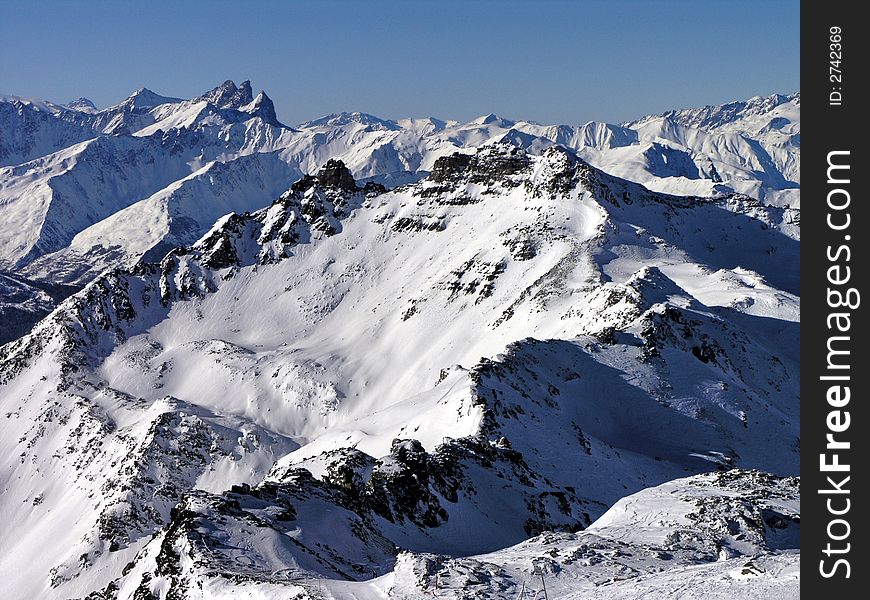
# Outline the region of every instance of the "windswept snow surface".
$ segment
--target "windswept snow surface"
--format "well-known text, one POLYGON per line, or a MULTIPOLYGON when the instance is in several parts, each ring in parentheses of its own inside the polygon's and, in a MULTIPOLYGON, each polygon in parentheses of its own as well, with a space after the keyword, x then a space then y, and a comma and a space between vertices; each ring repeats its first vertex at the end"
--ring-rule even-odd
MULTIPOLYGON (((158 157, 186 174, 164 187, 136 182, 145 197, 86 227, 67 229, 71 281, 92 280, 19 339, 0 348, 0 483, 0 512, 8 525, 0 535, 0 570, 13 597, 196 598, 412 598, 435 592, 446 597, 513 598, 542 571, 558 597, 641 597, 681 582, 684 598, 731 592, 746 597, 786 597, 796 589, 798 501, 798 454, 799 210, 722 189, 714 196, 663 194, 603 172, 562 146, 521 147, 489 137, 477 148, 428 155, 407 171, 427 170, 426 177, 388 192, 376 179, 362 185, 344 163, 258 142, 234 158, 217 158, 202 142, 158 157), (141 224, 141 239, 117 249, 123 268, 85 275, 89 240, 111 245, 141 224), (256 211, 244 199, 283 177, 296 181, 256 211), (210 225, 172 229, 182 215, 215 214, 233 209, 210 225), (161 257, 152 249, 181 243, 161 257)), ((356 113, 298 127, 332 129, 339 148, 350 131, 410 140, 452 129, 481 144, 481 133, 518 126, 490 114, 465 126, 432 120, 391 122, 356 113)), ((225 84, 202 101, 240 113, 254 101, 246 87, 225 84)), ((156 135, 99 137, 67 157, 73 162, 89 144, 140 144, 155 149, 171 138, 156 135)), ((180 139, 209 129, 254 128, 254 119, 176 131, 180 139)), ((618 128, 595 128, 595 139, 632 139, 618 128)), ((143 102, 167 109, 185 103, 143 95, 143 102)), ((268 124, 283 139, 299 132, 268 124)))

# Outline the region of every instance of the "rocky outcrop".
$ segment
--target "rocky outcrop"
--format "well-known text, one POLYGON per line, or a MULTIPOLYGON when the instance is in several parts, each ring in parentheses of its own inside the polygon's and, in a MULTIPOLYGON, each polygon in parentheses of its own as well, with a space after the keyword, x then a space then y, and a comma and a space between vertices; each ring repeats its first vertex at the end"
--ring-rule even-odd
MULTIPOLYGON (((725 263, 731 256, 719 249, 745 229, 741 251, 759 266, 758 249, 770 244, 789 252, 777 229, 777 214, 737 197, 707 199, 666 196, 603 173, 561 147, 535 156, 515 147, 494 144, 471 156, 453 155, 440 164, 434 177, 388 193, 378 184, 359 185, 339 160, 299 180, 264 210, 228 214, 197 242, 127 270, 109 271, 61 305, 29 335, 0 349, 0 383, 8 390, 11 470, 41 483, 45 474, 65 473, 35 495, 17 488, 13 505, 57 510, 71 502, 84 516, 66 554, 52 551, 49 594, 70 595, 87 581, 113 597, 181 596, 217 580, 237 591, 255 586, 301 586, 314 577, 360 583, 392 571, 431 587, 435 573, 465 587, 514 593, 519 578, 508 560, 483 557, 538 535, 534 567, 551 574, 601 563, 593 578, 641 574, 647 562, 665 570, 668 553, 684 565, 719 554, 728 535, 743 536, 757 553, 777 553, 797 522, 795 510, 764 498, 696 500, 672 540, 645 545, 581 533, 625 495, 687 474, 740 466, 789 473, 798 468, 796 363, 767 339, 792 335, 795 298, 769 287, 759 273, 725 263), (741 309, 757 299, 777 308, 776 327, 741 309), (734 301, 707 292, 723 280, 734 301), (644 557, 624 561, 616 550, 644 557), (698 229, 716 221, 715 232, 698 229)), ((779 256, 767 254, 764 276, 777 274, 779 256)), ((759 475, 748 478, 750 488, 780 485, 759 475)))
POLYGON ((237 87, 233 80, 228 80, 203 95, 199 98, 213 104, 219 108, 226 108, 239 109, 253 101, 252 89, 250 81, 244 81, 237 87))

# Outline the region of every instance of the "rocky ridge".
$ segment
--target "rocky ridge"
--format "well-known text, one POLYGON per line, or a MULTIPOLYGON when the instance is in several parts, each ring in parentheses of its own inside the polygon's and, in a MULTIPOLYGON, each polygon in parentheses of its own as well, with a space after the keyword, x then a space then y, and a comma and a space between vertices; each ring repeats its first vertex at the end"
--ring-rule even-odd
POLYGON ((554 148, 537 157, 511 145, 491 145, 470 155, 452 154, 434 163, 430 178, 390 192, 373 182, 361 187, 338 160, 299 180, 266 209, 224 217, 193 246, 173 250, 161 261, 106 273, 65 302, 27 336, 2 348, 2 377, 10 451, 9 479, 47 477, 64 464, 64 482, 40 492, 14 491, 10 501, 57 511, 61 497, 83 514, 70 529, 73 551, 54 557, 37 578, 52 594, 132 597, 144 594, 188 594, 214 577, 239 584, 276 585, 276 569, 291 587, 313 577, 362 580, 404 569, 397 547, 420 555, 438 550, 460 556, 494 551, 546 531, 574 532, 587 527, 625 494, 689 473, 743 466, 789 473, 797 469, 795 358, 768 341, 795 337, 796 281, 787 278, 797 254, 790 214, 737 194, 718 198, 668 196, 602 173, 566 149, 554 148), (456 319, 492 341, 459 354, 435 333, 456 319), (396 363, 402 376, 379 379, 334 359, 343 353, 354 360, 396 363), (281 540, 281 553, 243 557, 220 550, 266 538, 281 540), (235 305, 256 300, 265 320, 249 314, 246 332, 233 328, 235 305), (414 352, 377 344, 403 339, 433 353, 402 374, 414 352), (440 251, 440 265, 411 263, 404 249, 440 251), (211 393, 205 380, 189 389, 185 373, 203 371, 226 387, 211 393), (699 236, 693 226, 715 219, 722 224, 719 239, 699 236), (324 510, 343 525, 334 539, 321 528, 324 510), (735 256, 727 242, 749 230, 742 253, 735 256), (344 350, 339 341, 361 338, 369 351, 344 350), (366 301, 358 293, 377 280, 381 294, 366 301), (365 329, 344 328, 364 316, 365 329), (304 339, 315 340, 316 355, 305 349, 304 339), (290 317, 292 336, 278 331, 290 317), (733 291, 712 293, 723 281, 733 291))

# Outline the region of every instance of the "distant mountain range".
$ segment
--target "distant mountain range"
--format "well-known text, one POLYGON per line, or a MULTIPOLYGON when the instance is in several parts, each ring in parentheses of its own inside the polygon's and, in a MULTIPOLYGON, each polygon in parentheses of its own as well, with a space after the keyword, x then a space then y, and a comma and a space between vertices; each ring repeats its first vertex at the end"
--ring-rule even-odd
POLYGON ((660 597, 677 585, 699 597, 788 598, 799 593, 799 317, 800 313, 799 94, 652 115, 623 125, 550 126, 487 115, 466 123, 428 119, 385 120, 361 113, 341 113, 290 127, 280 122, 267 95, 229 81, 197 98, 182 101, 142 89, 118 105, 100 111, 85 99, 62 105, 5 96, 0 104, 0 292, 5 346, 0 346, 0 517, 0 568, 12 598, 171 599, 186 598, 534 598, 610 598, 660 597))
MULTIPOLYGON (((692 195, 719 195, 737 191, 776 206, 799 206, 799 94, 777 95, 713 107, 674 111, 621 125, 590 122, 582 126, 549 126, 486 115, 465 124, 432 118, 389 121, 358 112, 329 115, 291 128, 281 124, 265 91, 254 97, 250 83, 227 82, 190 101, 162 96, 143 88, 119 104, 99 111, 85 97, 65 105, 0 95, 0 219, 6 232, 0 240, 0 278, 11 272, 30 289, 44 284, 82 286, 107 267, 132 264, 141 259, 157 259, 173 246, 191 244, 223 213, 261 208, 303 173, 312 173, 332 158, 342 159, 357 178, 379 181, 391 188, 421 179, 441 156, 503 141, 536 154, 553 145, 564 145, 595 166, 658 191, 692 195)), ((15 338, 55 305, 29 294, 24 302, 0 300, 1 342, 15 338)))

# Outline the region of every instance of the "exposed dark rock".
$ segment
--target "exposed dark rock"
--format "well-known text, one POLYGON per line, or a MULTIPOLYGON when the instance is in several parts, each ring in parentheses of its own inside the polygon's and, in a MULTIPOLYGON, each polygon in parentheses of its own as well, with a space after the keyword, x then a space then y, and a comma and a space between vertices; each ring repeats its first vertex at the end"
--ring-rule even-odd
POLYGON ((460 175, 466 171, 471 163, 472 158, 471 154, 455 152, 454 154, 438 158, 435 162, 429 176, 429 180, 438 183, 453 181, 460 175))
POLYGON ((427 231, 436 232, 445 230, 447 225, 445 219, 416 217, 402 217, 395 220, 391 228, 394 232, 416 232, 427 231))
POLYGON ((497 145, 481 149, 473 154, 456 153, 452 155, 439 158, 435 163, 428 180, 440 184, 455 184, 465 181, 472 183, 491 184, 498 182, 507 186, 514 186, 519 184, 512 180, 511 176, 527 171, 531 163, 531 159, 524 151, 513 146, 505 145, 497 145))
POLYGON ((382 184, 371 181, 367 181, 363 187, 363 192, 366 197, 373 197, 387 192, 387 188, 382 184))
POLYGON ((202 99, 212 103, 219 108, 228 108, 237 109, 253 101, 252 90, 250 81, 243 81, 238 88, 232 80, 228 80, 201 96, 202 99))
POLYGON ((352 175, 342 161, 334 159, 330 159, 318 172, 316 176, 317 181, 325 187, 336 188, 347 192, 354 193, 359 190, 352 175))

